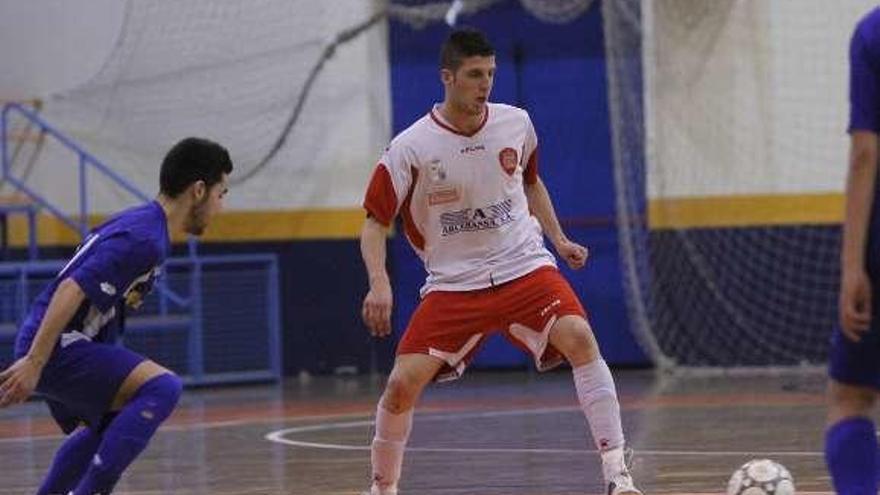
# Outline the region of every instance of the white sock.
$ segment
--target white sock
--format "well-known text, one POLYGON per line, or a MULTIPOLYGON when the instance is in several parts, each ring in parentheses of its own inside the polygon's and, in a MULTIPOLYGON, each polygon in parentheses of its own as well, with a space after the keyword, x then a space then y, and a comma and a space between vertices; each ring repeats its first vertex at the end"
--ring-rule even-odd
POLYGON ((601 357, 594 361, 573 369, 574 380, 580 405, 589 425, 597 450, 604 452, 624 446, 624 437, 621 424, 620 409, 614 382, 607 364, 601 357))
POLYGON ((628 472, 626 465, 625 454, 625 450, 623 446, 612 448, 612 449, 601 452, 602 465, 604 478, 607 482, 617 475, 628 472))
POLYGON ((375 427, 375 435, 372 442, 371 454, 374 485, 383 490, 386 488, 395 489, 400 477, 404 451, 412 426, 413 409, 400 414, 394 414, 386 410, 380 404, 377 408, 375 427))

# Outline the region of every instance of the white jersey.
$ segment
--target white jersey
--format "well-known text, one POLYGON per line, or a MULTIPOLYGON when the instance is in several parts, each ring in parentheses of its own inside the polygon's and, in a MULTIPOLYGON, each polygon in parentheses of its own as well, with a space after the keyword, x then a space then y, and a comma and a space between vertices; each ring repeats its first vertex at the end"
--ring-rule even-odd
POLYGON ((372 217, 386 226, 400 213, 408 240, 424 263, 428 276, 421 291, 423 295, 433 290, 466 291, 490 287, 522 276, 542 266, 556 266, 555 258, 544 246, 542 231, 537 219, 530 214, 523 186, 537 182, 537 136, 526 110, 502 104, 488 104, 483 123, 472 135, 462 134, 442 119, 437 107, 397 136, 386 150, 376 168, 363 205, 372 217))

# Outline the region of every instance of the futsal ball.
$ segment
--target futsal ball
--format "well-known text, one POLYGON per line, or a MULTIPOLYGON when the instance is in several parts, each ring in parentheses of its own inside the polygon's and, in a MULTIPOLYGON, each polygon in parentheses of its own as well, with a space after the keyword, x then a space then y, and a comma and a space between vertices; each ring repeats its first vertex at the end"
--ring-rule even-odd
POLYGON ((795 488, 792 476, 786 468, 777 462, 767 459, 755 459, 746 463, 735 471, 728 482, 727 495, 794 495, 795 488))

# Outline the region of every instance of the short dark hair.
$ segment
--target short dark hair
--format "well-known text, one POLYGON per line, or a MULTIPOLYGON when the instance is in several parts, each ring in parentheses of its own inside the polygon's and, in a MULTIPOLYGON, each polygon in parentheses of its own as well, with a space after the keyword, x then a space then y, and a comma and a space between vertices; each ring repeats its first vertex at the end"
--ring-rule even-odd
POLYGON ((187 137, 174 145, 168 152, 162 162, 160 174, 160 192, 171 198, 177 197, 192 184, 200 180, 204 182, 208 188, 220 182, 225 174, 231 173, 233 166, 231 159, 227 150, 219 144, 208 139, 193 137, 187 137))
POLYGON ((472 28, 462 28, 451 31, 441 48, 440 61, 440 68, 455 71, 461 66, 463 59, 474 56, 480 56, 487 57, 495 55, 495 50, 484 34, 479 30, 472 28))

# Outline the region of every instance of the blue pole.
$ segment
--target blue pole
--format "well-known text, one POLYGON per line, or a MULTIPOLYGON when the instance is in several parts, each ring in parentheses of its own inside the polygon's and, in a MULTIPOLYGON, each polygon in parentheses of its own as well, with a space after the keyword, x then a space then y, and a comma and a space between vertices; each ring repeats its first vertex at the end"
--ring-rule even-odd
POLYGON ((269 334, 269 350, 271 371, 276 379, 280 380, 282 375, 282 368, 281 361, 282 350, 281 346, 279 304, 279 274, 277 258, 270 261, 268 272, 268 304, 267 311, 269 334))
POLYGON ((2 175, 4 179, 8 177, 9 171, 8 143, 7 134, 7 121, 9 110, 9 105, 3 107, 2 118, 0 118, 0 147, 2 147, 2 175))
POLYGON ((29 259, 32 261, 36 260, 38 256, 37 246, 36 217, 36 210, 32 205, 28 205, 27 209, 28 233, 28 245, 29 259))
POLYGON ((167 315, 168 311, 167 282, 167 265, 161 269, 163 269, 161 276, 158 281, 159 312, 162 316, 167 315))
POLYGON ((198 255, 197 248, 198 246, 196 237, 192 235, 187 236, 188 249, 188 253, 191 258, 196 258, 198 255))
POLYGON ((190 293, 192 321, 190 334, 188 343, 189 357, 189 372, 193 382, 197 384, 202 382, 204 371, 203 344, 203 336, 202 271, 202 267, 201 263, 198 259, 194 259, 192 264, 193 268, 190 293))
POLYGON ((19 274, 19 292, 18 297, 19 315, 19 320, 17 323, 23 322, 28 310, 28 277, 26 268, 21 266, 19 274))

